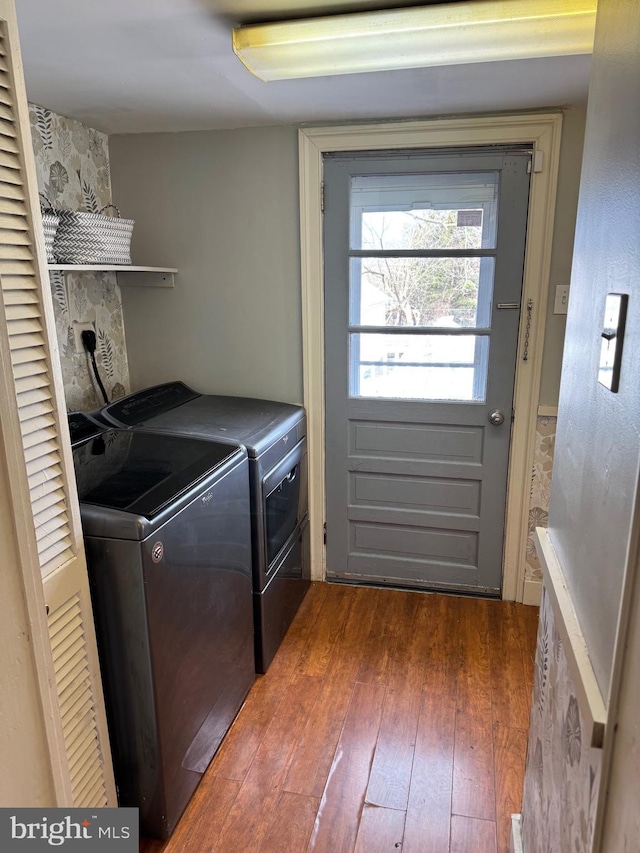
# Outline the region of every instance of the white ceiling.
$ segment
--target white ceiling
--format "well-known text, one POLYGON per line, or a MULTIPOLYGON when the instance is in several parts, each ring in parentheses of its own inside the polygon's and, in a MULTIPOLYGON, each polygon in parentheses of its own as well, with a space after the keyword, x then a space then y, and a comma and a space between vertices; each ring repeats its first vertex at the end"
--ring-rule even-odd
MULTIPOLYGON (((372 0, 177 0, 16 0, 28 97, 31 101, 110 133, 219 129, 266 124, 408 117, 574 105, 586 102, 590 61, 586 56, 488 63, 264 83, 250 75, 231 50, 231 28, 234 23, 329 12, 356 11, 381 5, 372 0)), ((411 0, 386 0, 384 7, 412 5, 411 0)))

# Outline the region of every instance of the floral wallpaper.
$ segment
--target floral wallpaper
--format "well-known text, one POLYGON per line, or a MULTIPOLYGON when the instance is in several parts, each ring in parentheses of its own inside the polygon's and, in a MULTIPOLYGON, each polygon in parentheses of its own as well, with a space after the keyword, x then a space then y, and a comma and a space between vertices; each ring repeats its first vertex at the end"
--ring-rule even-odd
MULTIPOLYGON (((115 273, 80 272, 64 273, 51 270, 50 275, 67 410, 91 411, 102 406, 102 399, 95 383, 87 354, 76 352, 73 327, 74 322, 93 322, 97 337, 96 361, 110 400, 120 397, 129 391, 129 376, 124 331, 121 296, 115 273)), ((39 190, 48 198, 53 207, 96 212, 111 202, 111 187, 107 136, 74 120, 61 116, 40 106, 30 105, 30 119, 39 190)))
POLYGON ((527 546, 526 553, 525 579, 542 581, 542 572, 536 551, 534 537, 535 527, 548 527, 548 514, 557 418, 548 416, 539 416, 537 420, 534 459, 532 474, 527 546))
POLYGON ((537 643, 534 685, 522 810, 522 837, 524 853, 592 853, 593 833, 600 778, 601 750, 592 749, 583 738, 584 725, 561 639, 556 627, 552 607, 545 588, 543 588, 537 643))

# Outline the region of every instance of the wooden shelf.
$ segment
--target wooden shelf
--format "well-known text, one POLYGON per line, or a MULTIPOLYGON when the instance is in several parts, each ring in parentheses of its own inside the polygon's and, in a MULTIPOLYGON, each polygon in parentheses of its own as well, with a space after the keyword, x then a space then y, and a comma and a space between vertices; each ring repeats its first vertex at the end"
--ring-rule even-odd
POLYGON ((118 276, 118 284, 121 286, 174 288, 175 284, 175 275, 179 272, 176 268, 129 265, 93 265, 71 264, 49 264, 47 268, 51 271, 70 272, 79 271, 102 272, 116 272, 118 276))

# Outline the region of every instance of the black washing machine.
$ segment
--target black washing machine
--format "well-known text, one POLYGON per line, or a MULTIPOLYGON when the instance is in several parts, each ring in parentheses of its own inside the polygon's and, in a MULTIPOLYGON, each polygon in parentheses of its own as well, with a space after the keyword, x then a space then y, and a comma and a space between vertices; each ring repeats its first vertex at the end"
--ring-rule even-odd
POLYGON ((143 835, 168 838, 254 681, 251 544, 247 454, 243 446, 142 431, 106 430, 84 415, 72 413, 69 422, 114 768, 120 806, 138 806, 143 835))
POLYGON ((307 457, 306 446, 306 419, 303 407, 279 402, 249 398, 200 394, 180 382, 170 382, 135 393, 103 408, 100 415, 110 425, 122 427, 138 427, 215 440, 231 440, 247 447, 251 497, 256 668, 257 672, 266 672, 309 586, 307 457))

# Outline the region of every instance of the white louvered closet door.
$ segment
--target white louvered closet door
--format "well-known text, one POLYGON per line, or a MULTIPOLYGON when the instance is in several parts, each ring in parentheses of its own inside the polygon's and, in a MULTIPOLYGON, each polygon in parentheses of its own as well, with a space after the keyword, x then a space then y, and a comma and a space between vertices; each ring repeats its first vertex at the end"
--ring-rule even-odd
POLYGON ((13 0, 0 0, 0 289, 2 297, 0 308, 0 422, 13 499, 27 603, 33 629, 33 642, 58 805, 96 807, 116 805, 116 800, 74 477, 43 238, 13 0))

